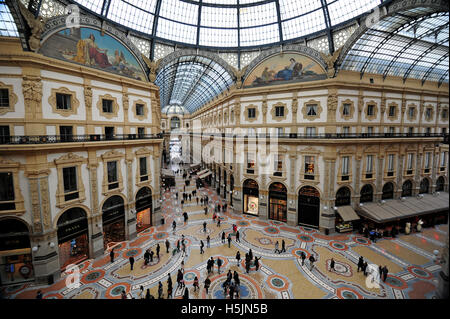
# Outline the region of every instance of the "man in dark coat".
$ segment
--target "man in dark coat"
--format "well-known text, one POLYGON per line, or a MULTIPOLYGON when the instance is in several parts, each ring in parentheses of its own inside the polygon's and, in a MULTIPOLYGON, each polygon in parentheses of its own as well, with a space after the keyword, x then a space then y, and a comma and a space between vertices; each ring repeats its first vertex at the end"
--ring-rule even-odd
POLYGON ((220 268, 222 264, 222 261, 218 256, 217 260, 218 270, 219 275, 220 273, 220 268))
POLYGON ((359 270, 362 269, 363 269, 364 264, 364 260, 362 256, 360 256, 358 261, 358 265, 357 272, 361 271, 359 270))
POLYGON ((385 265, 383 268, 383 282, 385 282, 387 278, 388 273, 388 269, 385 265))
POLYGON ((131 272, 133 269, 134 261, 135 261, 133 256, 130 256, 129 259, 130 264, 131 268, 131 272))
POLYGON ((279 253, 286 252, 285 246, 285 242, 283 238, 282 243, 282 245, 281 252, 279 253))
POLYGON ((169 253, 170 243, 168 239, 166 239, 165 243, 166 249, 166 253, 169 253))
POLYGON ((110 253, 110 260, 112 264, 114 261, 114 248, 113 248, 110 253))
POLYGON ((306 258, 306 255, 303 251, 301 252, 302 266, 304 266, 304 262, 306 258))
POLYGON ((160 246, 158 242, 156 249, 156 254, 159 261, 160 258, 160 246))

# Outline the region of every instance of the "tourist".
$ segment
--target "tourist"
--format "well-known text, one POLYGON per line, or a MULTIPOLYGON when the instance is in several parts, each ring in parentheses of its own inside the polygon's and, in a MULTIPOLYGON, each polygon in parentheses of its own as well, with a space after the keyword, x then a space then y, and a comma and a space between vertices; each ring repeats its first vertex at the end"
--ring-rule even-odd
POLYGON ((233 278, 237 286, 238 285, 240 284, 239 276, 237 272, 238 271, 234 271, 233 278))
POLYGON ((199 281, 197 276, 195 276, 193 284, 194 288, 194 291, 195 293, 198 288, 199 290, 199 281))
POLYGON ((206 216, 208 212, 208 208, 206 206, 204 209, 204 213, 206 216))
POLYGON ((258 271, 259 269, 259 261, 262 257, 261 255, 259 258, 255 256, 255 260, 254 262, 256 269, 254 270, 258 271))
POLYGON ((357 272, 359 272, 361 268, 362 270, 364 265, 364 260, 362 256, 360 256, 358 262, 357 266, 358 264, 357 272))
POLYGON ((129 259, 130 264, 131 268, 131 272, 133 270, 133 266, 135 261, 133 256, 130 256, 129 259))
POLYGON ((251 247, 249 250, 248 256, 249 254, 249 259, 250 261, 253 260, 253 255, 251 247))
POLYGON ((189 292, 188 288, 186 288, 183 295, 183 299, 189 299, 189 292))
POLYGON ((232 281, 229 287, 229 295, 230 299, 234 299, 235 287, 235 286, 233 282, 232 281))
POLYGON ((222 265, 222 261, 218 256, 217 260, 218 272, 219 275, 220 273, 220 268, 222 265))
POLYGON ((146 295, 145 294, 145 299, 154 299, 152 295, 151 296, 149 288, 147 288, 146 295))
POLYGON ((304 262, 306 258, 306 256, 305 252, 301 251, 302 266, 304 266, 304 262))
POLYGON ((175 232, 176 226, 176 222, 174 219, 172 224, 173 232, 174 234, 175 232))
POLYGON ((147 249, 144 254, 144 265, 147 265, 149 262, 150 255, 149 253, 149 249, 147 249))
POLYGON ((36 299, 43 299, 42 291, 40 290, 38 290, 36 295, 36 299))
POLYGON ((230 247, 232 238, 231 240, 231 234, 229 233, 227 238, 228 242, 228 245, 230 249, 230 247))
POLYGON ((160 258, 160 246, 158 242, 156 249, 156 254, 159 261, 160 258))
POLYGON ((161 282, 162 281, 159 281, 158 286, 158 299, 162 299, 163 291, 163 286, 161 282))
POLYGON ((335 267, 335 262, 333 258, 332 257, 330 264, 330 271, 335 271, 334 265, 335 267))
POLYGON ((127 299, 127 296, 125 290, 122 290, 121 295, 121 299, 127 299))
POLYGON ((168 239, 166 239, 165 243, 166 249, 166 253, 169 253, 170 243, 168 239))
POLYGON ((282 245, 281 252, 279 253, 286 252, 285 246, 285 242, 283 238, 282 243, 282 245))
POLYGON ((138 294, 138 298, 141 299, 145 299, 144 287, 141 285, 140 288, 140 290, 138 294))
POLYGON ((153 259, 154 253, 151 249, 150 254, 150 262, 153 262, 153 259))
POLYGON ((366 260, 363 265, 363 270, 364 276, 367 276, 367 270, 368 264, 366 260))
POLYGON ((186 224, 188 220, 188 216, 187 212, 184 212, 183 215, 185 225, 186 224))
POLYGON ((238 250, 236 254, 237 266, 239 267, 241 256, 240 257, 240 253, 238 250))
POLYGON ((315 259, 313 255, 311 254, 309 258, 310 266, 310 270, 311 272, 314 266, 315 259))
POLYGON ((177 245, 176 248, 178 254, 180 251, 180 240, 177 241, 177 245))
POLYGON ((114 261, 114 248, 112 248, 110 254, 110 262, 113 263, 114 261))
POLYGON ((203 224, 203 232, 207 233, 205 232, 207 231, 206 228, 207 224, 205 220, 203 224))
POLYGON ((207 239, 207 248, 210 248, 210 237, 208 234, 206 241, 207 239))
POLYGON ((236 242, 240 242, 240 234, 238 230, 236 232, 236 242))
POLYGON ((204 287, 206 291, 206 294, 208 294, 208 290, 210 286, 211 282, 211 280, 207 277, 204 282, 204 287))
POLYGON ((203 246, 204 248, 204 244, 202 240, 200 242, 200 254, 203 254, 204 253, 203 246))
POLYGON ((224 230, 222 233, 222 238, 221 236, 222 243, 225 243, 225 238, 226 238, 224 230))
POLYGON ((387 278, 388 273, 388 269, 387 266, 384 266, 382 270, 383 276, 383 282, 385 282, 387 278))
POLYGON ((275 249, 274 253, 278 253, 276 252, 280 253, 279 247, 279 243, 277 240, 275 244, 275 249))
POLYGON ((218 220, 217 225, 217 227, 220 227, 221 225, 221 221, 219 217, 217 217, 217 222, 218 220))
POLYGON ((231 274, 231 270, 230 268, 227 274, 227 280, 230 281, 231 281, 231 280, 233 276, 232 272, 231 274))

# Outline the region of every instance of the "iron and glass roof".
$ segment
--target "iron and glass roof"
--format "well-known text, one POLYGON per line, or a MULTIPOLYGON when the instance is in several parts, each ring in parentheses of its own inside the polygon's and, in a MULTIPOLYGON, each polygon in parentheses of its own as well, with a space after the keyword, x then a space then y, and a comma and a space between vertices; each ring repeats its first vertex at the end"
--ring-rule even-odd
POLYGON ((208 47, 229 48, 254 47, 282 42, 303 37, 321 31, 349 20, 366 12, 381 4, 384 0, 360 0, 356 1, 340 0, 311 0, 305 1, 291 0, 118 0, 78 0, 74 1, 86 9, 109 20, 151 37, 189 45, 208 47))

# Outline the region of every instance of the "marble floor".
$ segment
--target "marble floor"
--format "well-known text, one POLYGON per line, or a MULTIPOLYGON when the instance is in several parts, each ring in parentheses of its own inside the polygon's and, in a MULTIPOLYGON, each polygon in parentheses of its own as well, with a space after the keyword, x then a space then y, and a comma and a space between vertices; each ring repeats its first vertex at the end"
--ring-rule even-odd
POLYGON ((223 202, 210 187, 202 188, 197 192, 197 196, 209 196, 209 212, 205 216, 203 205, 197 205, 195 197, 181 209, 181 193, 184 182, 180 174, 176 176, 176 187, 163 193, 161 209, 166 224, 146 229, 134 239, 118 243, 115 247, 116 259, 110 263, 109 248, 101 258, 87 260, 79 265, 80 287, 72 287, 69 280, 75 275, 64 274, 59 281, 50 286, 38 286, 26 284, 4 287, 2 293, 7 298, 35 298, 37 290, 41 290, 44 298, 101 298, 116 299, 121 298, 121 292, 125 290, 129 298, 138 298, 139 287, 149 288, 152 296, 158 296, 158 281, 163 283, 163 298, 167 298, 167 279, 170 272, 174 285, 173 298, 181 298, 185 289, 189 289, 190 298, 223 299, 224 295, 222 285, 229 270, 238 272, 240 279, 240 298, 316 299, 321 298, 344 299, 379 298, 391 299, 434 298, 438 282, 437 277, 442 266, 434 258, 433 252, 444 250, 449 225, 440 225, 433 228, 425 228, 423 232, 399 236, 394 239, 382 239, 374 243, 356 233, 325 235, 314 229, 299 226, 295 227, 271 220, 261 220, 257 217, 234 214, 228 211, 220 215, 221 223, 220 228, 212 219, 215 205, 223 202), (387 266, 389 273, 385 282, 373 281, 357 270, 357 262, 360 255, 370 264, 387 266), (206 261, 212 256, 216 260, 218 256, 224 261, 219 275, 216 264, 213 273, 209 275, 211 285, 208 295, 202 285, 207 276, 206 261), (238 250, 243 258, 251 247, 254 256, 261 257, 259 271, 253 265, 246 274, 243 259, 238 265, 235 255, 238 250), (148 265, 144 265, 143 253, 149 248, 154 251, 158 242, 161 247, 160 258, 155 258, 148 265), (172 250, 183 234, 186 239, 186 257, 181 252, 172 254, 172 250), (184 261, 184 280, 187 288, 177 288, 176 275, 184 261), (317 258, 312 271, 307 260, 303 266, 300 256, 302 251, 309 257, 311 253, 317 258), (274 253, 275 241, 286 242, 286 252, 274 253), (221 241, 222 232, 233 234, 230 247, 221 241), (240 242, 236 242, 232 228, 236 224, 240 234, 240 242), (196 275, 199 279, 201 289, 194 292, 193 281, 196 275), (200 239, 205 242, 205 253, 200 255, 200 239), (136 260, 132 271, 128 260, 132 255, 136 260), (166 253, 165 242, 167 238, 171 244, 170 252, 166 253), (188 212, 188 222, 184 224, 182 215, 184 211, 188 212), (210 248, 206 248, 206 238, 209 234, 211 241, 210 248), (335 271, 330 270, 331 257, 335 262, 335 271), (177 222, 176 231, 172 231, 172 220, 177 222), (203 231, 203 222, 207 221, 207 231, 203 231), (178 190, 180 195, 177 201, 175 194, 178 190))

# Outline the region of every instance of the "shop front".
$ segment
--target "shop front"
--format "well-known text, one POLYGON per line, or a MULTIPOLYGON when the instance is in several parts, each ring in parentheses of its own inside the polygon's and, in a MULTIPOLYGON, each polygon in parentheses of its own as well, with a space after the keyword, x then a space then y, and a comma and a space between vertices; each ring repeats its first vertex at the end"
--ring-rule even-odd
POLYGON ((320 219, 320 194, 317 189, 311 186, 304 186, 299 190, 298 199, 298 225, 305 225, 311 227, 318 228, 320 219))
POLYGON ((152 193, 149 187, 142 187, 136 195, 136 220, 137 222, 136 227, 138 233, 152 226, 152 193))
POLYGON ((243 183, 243 213, 253 215, 258 215, 259 203, 259 188, 257 182, 253 180, 249 179, 243 183))
POLYGON ((116 195, 111 197, 107 199, 103 205, 102 209, 103 231, 104 248, 106 251, 108 244, 112 244, 126 240, 125 239, 125 214, 124 201, 122 197, 116 195))
POLYGON ((0 220, 0 285, 16 284, 34 280, 34 274, 32 260, 31 248, 28 228, 24 223, 16 219, 10 218, 7 218, 0 220))
POLYGON ((283 222, 287 222, 287 190, 285 186, 281 183, 272 183, 269 188, 269 219, 275 220, 283 222))
POLYGON ((64 212, 58 219, 57 226, 60 268, 63 270, 70 264, 77 264, 88 258, 89 251, 88 238, 88 224, 86 212, 81 207, 74 207, 64 212))

